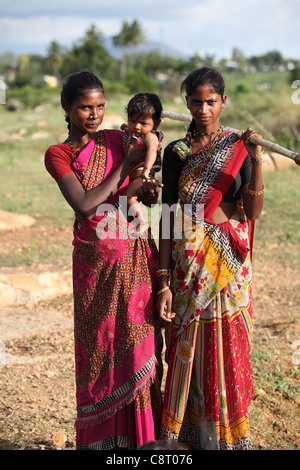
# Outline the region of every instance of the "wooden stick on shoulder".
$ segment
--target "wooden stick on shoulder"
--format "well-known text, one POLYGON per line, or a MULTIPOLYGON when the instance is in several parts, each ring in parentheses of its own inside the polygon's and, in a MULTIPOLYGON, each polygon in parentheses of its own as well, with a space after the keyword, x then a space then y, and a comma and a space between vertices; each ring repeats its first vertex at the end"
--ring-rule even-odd
MULTIPOLYGON (((277 144, 258 137, 252 137, 250 140, 251 142, 261 146, 269 150, 294 160, 297 165, 300 165, 300 154, 287 149, 277 144)), ((187 122, 191 122, 192 118, 190 115, 176 113, 165 111, 162 112, 162 117, 166 117, 175 120, 183 121, 187 122)), ((233 133, 240 137, 241 137, 243 131, 228 127, 223 127, 224 131, 228 131, 233 133)))

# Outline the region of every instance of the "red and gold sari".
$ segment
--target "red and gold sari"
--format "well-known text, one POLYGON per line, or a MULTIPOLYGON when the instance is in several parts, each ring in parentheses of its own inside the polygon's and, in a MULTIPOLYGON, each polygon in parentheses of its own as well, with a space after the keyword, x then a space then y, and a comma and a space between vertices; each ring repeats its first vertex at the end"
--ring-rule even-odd
POLYGON ((182 211, 180 223, 184 222, 182 236, 173 241, 173 259, 171 288, 173 293, 173 310, 176 316, 171 328, 168 352, 168 371, 163 409, 161 437, 165 439, 177 439, 199 450, 203 430, 212 428, 217 447, 221 449, 251 449, 248 416, 248 410, 253 394, 253 384, 250 357, 250 339, 252 330, 251 281, 251 259, 248 223, 241 205, 235 210, 229 221, 217 225, 210 221, 210 217, 223 198, 241 166, 247 153, 243 143, 232 134, 226 132, 219 140, 212 156, 207 159, 206 148, 197 153, 182 168, 179 180, 179 195, 182 211), (187 204, 191 209, 191 215, 184 209, 187 204), (195 217, 202 210, 202 217, 195 217))
MULTIPOLYGON (((119 226, 116 206, 102 211, 90 221, 76 217, 74 228, 73 274, 74 290, 75 322, 76 394, 77 398, 76 443, 78 449, 133 449, 155 438, 161 415, 160 387, 157 361, 155 351, 157 336, 157 315, 154 295, 156 290, 155 271, 156 248, 152 239, 132 238, 126 232, 129 224, 119 226)), ((80 178, 84 187, 88 191, 106 179, 120 164, 124 157, 122 146, 122 132, 103 130, 77 157, 78 168, 74 163, 73 170, 80 178)), ((116 203, 127 187, 129 181, 125 181, 111 204, 116 203)))

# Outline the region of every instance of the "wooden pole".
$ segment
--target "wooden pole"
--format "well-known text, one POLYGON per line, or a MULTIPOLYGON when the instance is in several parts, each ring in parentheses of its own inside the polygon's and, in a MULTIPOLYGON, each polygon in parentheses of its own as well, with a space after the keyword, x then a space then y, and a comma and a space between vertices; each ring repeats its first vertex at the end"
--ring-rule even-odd
MULTIPOLYGON (((287 149, 275 143, 273 143, 264 139, 256 137, 253 137, 249 140, 253 143, 261 146, 271 151, 294 160, 297 165, 300 165, 300 154, 287 149)), ((166 117, 170 119, 188 122, 191 122, 192 118, 190 115, 185 114, 181 114, 165 111, 162 112, 162 117, 166 117)), ((241 138, 243 132, 240 130, 227 127, 223 127, 224 131, 228 131, 233 133, 237 135, 237 136, 241 138)))

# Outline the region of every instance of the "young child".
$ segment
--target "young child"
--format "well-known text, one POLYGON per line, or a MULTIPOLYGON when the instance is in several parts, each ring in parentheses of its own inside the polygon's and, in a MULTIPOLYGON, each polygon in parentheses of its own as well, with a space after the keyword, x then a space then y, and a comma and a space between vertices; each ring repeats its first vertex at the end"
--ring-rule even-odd
POLYGON ((128 208, 132 208, 131 214, 139 221, 139 225, 135 228, 141 233, 148 229, 148 224, 141 207, 139 203, 139 190, 141 183, 141 179, 149 179, 154 176, 155 172, 159 171, 161 166, 161 153, 160 146, 164 135, 157 129, 161 121, 162 105, 157 95, 150 93, 138 93, 129 102, 126 108, 128 120, 128 124, 122 124, 121 128, 124 132, 124 144, 125 152, 129 152, 132 147, 139 145, 145 145, 147 150, 143 169, 142 167, 135 170, 130 174, 131 182, 128 187, 126 192, 128 208))

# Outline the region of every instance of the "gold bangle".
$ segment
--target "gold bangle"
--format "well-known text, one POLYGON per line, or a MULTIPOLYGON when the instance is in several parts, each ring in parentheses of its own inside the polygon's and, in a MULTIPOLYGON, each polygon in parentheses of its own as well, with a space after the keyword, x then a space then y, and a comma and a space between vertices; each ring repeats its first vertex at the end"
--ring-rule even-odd
POLYGON ((168 290, 169 288, 169 286, 167 286, 163 288, 157 292, 157 295, 159 295, 164 292, 168 290))
POLYGON ((250 195, 257 196, 262 195, 264 191, 264 184, 262 188, 262 189, 258 191, 250 190, 252 189, 248 188, 248 191, 250 195))

